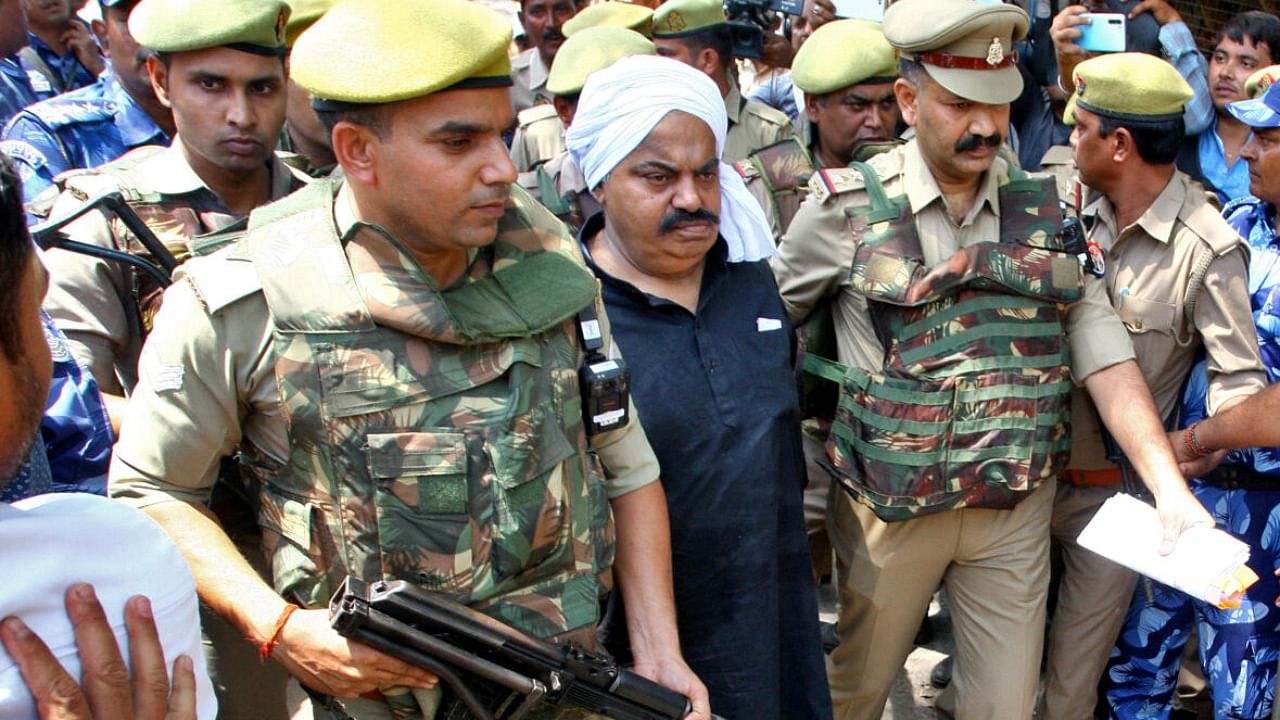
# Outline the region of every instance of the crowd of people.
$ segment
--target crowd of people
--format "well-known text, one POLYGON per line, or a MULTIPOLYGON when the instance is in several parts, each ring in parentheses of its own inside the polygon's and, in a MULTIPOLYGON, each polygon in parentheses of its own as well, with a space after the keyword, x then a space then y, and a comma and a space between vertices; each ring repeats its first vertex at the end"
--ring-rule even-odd
MULTIPOLYGON (((513 17, 471 0, 97 0, 0 0, 0 554, 12 576, 0 590, 0 718, 362 719, 464 717, 467 695, 433 670, 331 628, 328 603, 347 578, 409 581, 536 637, 601 653, 687 698, 693 720, 878 719, 940 588, 951 611, 956 655, 938 668, 939 711, 963 720, 1170 717, 1182 666, 1200 670, 1215 719, 1272 719, 1280 653, 1280 391, 1280 239, 1280 17, 1256 9, 1228 19, 1202 50, 1172 1, 897 0, 878 10, 810 0, 784 11, 719 0, 521 0, 513 17), (1248 544, 1255 581, 1220 608, 1143 577, 1079 545, 1081 529, 1118 492, 1154 503, 1167 555, 1191 527, 1216 526, 1248 544), (1082 36, 1111 11, 1127 16, 1125 48, 1089 53, 1082 36), (836 623, 819 623, 820 588, 836 596, 836 623)), ((555 687, 530 718, 602 718, 555 687)))

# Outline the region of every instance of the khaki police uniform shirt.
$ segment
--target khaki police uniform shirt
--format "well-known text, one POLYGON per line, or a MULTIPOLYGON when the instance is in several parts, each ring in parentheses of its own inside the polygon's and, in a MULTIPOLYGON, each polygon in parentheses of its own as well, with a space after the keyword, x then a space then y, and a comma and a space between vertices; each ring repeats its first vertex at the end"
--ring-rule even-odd
MULTIPOLYGON (((1208 203, 1205 193, 1182 172, 1176 172, 1146 212, 1131 226, 1119 228, 1111 202, 1103 196, 1091 201, 1082 213, 1086 225, 1093 223, 1089 235, 1105 252, 1105 282, 1110 298, 1131 337, 1137 361, 1150 388, 1160 416, 1168 419, 1177 411, 1184 382, 1202 344, 1205 350, 1208 381, 1207 409, 1212 415, 1233 399, 1246 397, 1266 387, 1266 374, 1259 355, 1248 289, 1248 246, 1208 203), (1224 249, 1210 264, 1196 298, 1193 317, 1188 318, 1185 302, 1193 267, 1200 258, 1212 255, 1211 247, 1224 249)), ((1072 469, 1109 468, 1094 406, 1082 392, 1074 403, 1072 469)))
POLYGON ((744 159, 757 150, 794 135, 794 129, 787 115, 776 109, 754 100, 744 100, 736 83, 731 81, 729 93, 723 98, 729 124, 722 155, 723 162, 732 163, 744 159))
POLYGON ((543 61, 540 54, 536 48, 531 48, 514 57, 511 62, 513 85, 510 92, 513 110, 518 113, 539 103, 549 103, 552 97, 545 87, 549 72, 549 67, 543 61))
MULTIPOLYGON (((43 255, 51 279, 45 307, 69 339, 72 352, 90 369, 104 392, 118 394, 130 390, 137 378, 137 359, 144 341, 136 319, 138 310, 131 287, 133 272, 120 263, 93 258, 73 251, 52 249, 43 255)), ((175 137, 172 146, 145 159, 131 172, 147 190, 171 197, 190 196, 194 202, 225 208, 215 193, 204 184, 185 159, 180 138, 175 137)), ((96 210, 64 228, 70 239, 95 246, 122 249, 126 245, 115 236, 106 216, 96 210)), ((274 153, 270 158, 271 200, 283 197, 301 185, 305 176, 291 169, 274 153)), ((223 213, 201 213, 202 227, 196 228, 196 234, 207 234, 226 227, 243 217, 227 210, 223 213)), ((55 203, 49 216, 59 218, 82 206, 84 200, 65 190, 55 203)), ((183 228, 152 228, 162 241, 171 246, 165 231, 183 232, 183 228)))
POLYGON ((511 148, 511 156, 518 172, 526 172, 564 152, 566 148, 564 136, 566 129, 552 104, 544 103, 521 111, 518 115, 518 124, 513 137, 511 148))
MULTIPOLYGON (((800 323, 820 301, 833 296, 833 313, 840 362, 875 372, 883 367, 884 351, 873 329, 865 297, 852 291, 848 282, 858 238, 853 235, 844 209, 868 202, 864 190, 852 189, 824 198, 811 192, 787 231, 772 264, 783 301, 793 322, 800 323)), ((959 225, 950 218, 941 191, 928 169, 914 139, 903 146, 873 157, 869 163, 879 173, 890 196, 905 194, 915 217, 926 266, 935 267, 963 247, 997 239, 999 230, 998 177, 1007 172, 1007 162, 998 156, 980 183, 976 203, 959 225)), ((1133 351, 1126 330, 1108 301, 1101 280, 1088 278, 1083 298, 1069 307, 1065 324, 1071 351, 1071 371, 1078 382, 1097 371, 1133 358, 1133 351)))
MULTIPOLYGON (((225 255, 240 248, 232 247, 211 256, 191 259, 167 293, 141 360, 139 385, 130 400, 125 429, 115 448, 110 473, 110 494, 139 508, 174 500, 205 504, 217 475, 220 458, 232 454, 241 443, 249 443, 282 464, 289 459, 288 427, 282 412, 280 391, 276 383, 272 321, 252 263, 226 260, 225 255), (202 286, 213 276, 219 299, 203 296, 189 274, 199 274, 202 286), (211 314, 210 303, 221 307, 211 314)), ((624 428, 595 436, 590 440, 607 470, 610 497, 616 497, 658 480, 658 463, 637 418, 624 428)), ((345 184, 334 202, 336 227, 347 230, 356 221, 345 184)), ((608 353, 614 351, 603 306, 597 294, 597 305, 608 353)))
MULTIPOLYGON (((539 180, 539 170, 549 178, 558 198, 563 198, 572 195, 580 197, 587 194, 587 182, 584 175, 566 149, 535 169, 519 173, 518 184, 530 193, 536 199, 546 207, 550 198, 542 198, 539 180)), ((593 197, 591 207, 582 209, 585 217, 590 217, 598 207, 593 197)))
MULTIPOLYGON (((774 199, 773 194, 763 176, 757 173, 750 177, 744 177, 744 182, 748 191, 756 200, 763 210, 774 237, 775 242, 780 242, 786 228, 782 226, 783 218, 779 217, 774 199)), ((816 169, 824 167, 814 149, 810 135, 811 125, 806 116, 802 113, 803 121, 800 131, 796 135, 809 151, 810 159, 816 169)), ((750 155, 754 155, 757 151, 753 151, 744 162, 750 162, 750 155)), ((749 171, 754 172, 754 168, 749 171)))

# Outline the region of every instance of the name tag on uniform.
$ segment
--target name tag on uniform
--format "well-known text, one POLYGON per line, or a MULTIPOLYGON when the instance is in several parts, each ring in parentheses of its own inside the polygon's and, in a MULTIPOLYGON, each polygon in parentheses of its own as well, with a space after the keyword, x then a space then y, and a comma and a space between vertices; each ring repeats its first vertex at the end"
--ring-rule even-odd
POLYGON ((779 319, 758 317, 756 322, 757 324, 757 332, 766 332, 778 330, 782 329, 782 321, 779 319))

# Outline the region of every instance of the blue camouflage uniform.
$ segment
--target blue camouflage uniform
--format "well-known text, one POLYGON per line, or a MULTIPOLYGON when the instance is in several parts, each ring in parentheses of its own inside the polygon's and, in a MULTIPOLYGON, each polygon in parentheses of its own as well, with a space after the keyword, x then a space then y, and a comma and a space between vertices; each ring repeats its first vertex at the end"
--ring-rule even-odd
POLYGON ((28 32, 29 51, 20 51, 19 56, 22 67, 27 71, 39 100, 45 100, 63 93, 90 86, 96 81, 96 77, 81 63, 75 53, 69 49, 66 55, 59 56, 56 51, 32 32, 28 32), (50 78, 42 72, 42 68, 22 55, 32 51, 56 77, 50 78), (45 81, 41 82, 33 73, 39 74, 45 81))
POLYGON ((12 502, 44 492, 88 492, 105 496, 106 478, 114 436, 99 389, 91 374, 71 353, 65 338, 52 319, 42 310, 42 321, 52 360, 52 376, 44 416, 27 461, 18 471, 11 483, 0 490, 0 502, 12 502))
POLYGON ((13 160, 23 183, 24 202, 29 202, 52 185, 56 176, 70 169, 95 167, 114 160, 130 150, 145 145, 169 145, 170 139, 125 90, 109 69, 92 85, 27 107, 11 120, 0 138, 0 149, 13 160))
MULTIPOLYGON (((1240 608, 1221 610, 1155 582, 1140 582, 1105 675, 1106 697, 1112 718, 1169 718, 1182 653, 1194 621, 1198 623, 1200 656, 1211 689, 1216 718, 1263 720, 1271 717, 1277 661, 1280 656, 1280 609, 1273 605, 1280 588, 1273 571, 1280 566, 1280 448, 1258 448, 1231 452, 1220 466, 1228 473, 1252 473, 1254 481, 1248 490, 1198 477, 1190 483, 1192 491, 1215 519, 1217 526, 1249 544, 1251 551, 1249 565, 1261 579, 1248 590, 1240 608)), ((1276 208, 1252 196, 1230 203, 1223 211, 1229 222, 1250 244, 1249 292, 1261 353, 1271 383, 1280 381, 1280 245, 1275 226, 1276 208)), ((1203 359, 1193 368, 1182 402, 1182 422, 1184 426, 1204 417, 1207 376, 1203 359)))
POLYGON ((15 57, 0 58, 0 123, 6 123, 15 115, 26 106, 36 103, 39 99, 26 72, 15 57))

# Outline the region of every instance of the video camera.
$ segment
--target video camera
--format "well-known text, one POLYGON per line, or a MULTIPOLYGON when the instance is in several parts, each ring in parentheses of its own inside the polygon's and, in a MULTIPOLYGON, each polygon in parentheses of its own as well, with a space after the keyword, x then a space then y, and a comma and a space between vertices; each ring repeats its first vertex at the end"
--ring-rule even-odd
POLYGON ((733 56, 757 59, 763 56, 763 41, 764 33, 774 32, 772 11, 795 15, 803 14, 804 0, 725 0, 724 6, 725 14, 728 20, 733 42, 733 56))

